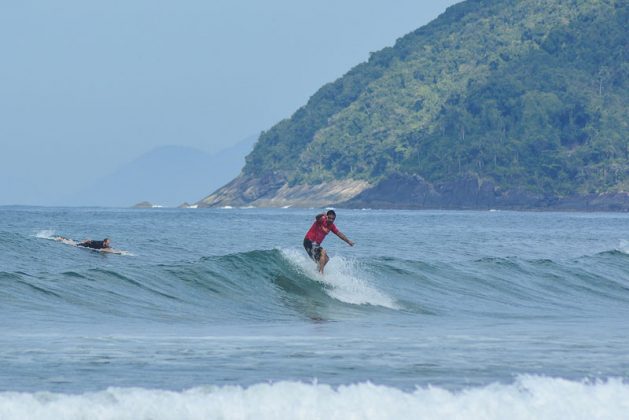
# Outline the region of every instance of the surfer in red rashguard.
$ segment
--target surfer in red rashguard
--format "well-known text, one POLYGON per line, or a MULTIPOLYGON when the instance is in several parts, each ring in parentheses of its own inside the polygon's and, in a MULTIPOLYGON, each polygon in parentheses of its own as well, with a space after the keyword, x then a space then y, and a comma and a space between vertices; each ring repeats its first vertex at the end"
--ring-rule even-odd
POLYGON ((330 210, 325 214, 318 214, 315 219, 315 221, 305 236, 303 244, 308 254, 318 265, 318 269, 321 274, 323 274, 325 265, 329 262, 329 258, 326 251, 321 247, 321 243, 329 232, 331 231, 348 244, 348 245, 353 246, 354 242, 347 238, 343 233, 339 231, 334 222, 336 218, 336 214, 334 210, 330 210))

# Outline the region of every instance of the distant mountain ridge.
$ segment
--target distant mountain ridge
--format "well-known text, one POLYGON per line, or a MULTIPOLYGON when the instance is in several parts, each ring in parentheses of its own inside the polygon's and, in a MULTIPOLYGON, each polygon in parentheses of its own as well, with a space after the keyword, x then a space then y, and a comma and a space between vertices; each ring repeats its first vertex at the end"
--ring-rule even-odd
POLYGON ((170 145, 156 148, 142 155, 130 162, 105 175, 91 185, 67 200, 66 205, 128 207, 143 200, 159 206, 175 207, 187 201, 196 201, 209 189, 215 189, 224 184, 238 174, 244 163, 244 157, 252 148, 256 138, 252 137, 215 154, 210 154, 194 148, 170 145))
POLYGON ((285 206, 300 202, 289 193, 333 182, 349 186, 344 191, 314 199, 320 204, 342 203, 348 206, 423 208, 555 208, 629 210, 629 44, 628 36, 629 8, 627 0, 468 0, 451 7, 434 21, 398 40, 394 46, 372 54, 369 61, 352 68, 344 77, 322 87, 294 115, 262 133, 240 176, 198 203, 205 206, 236 205, 276 205, 280 195, 285 206), (385 187, 393 182, 415 192, 414 199, 387 195, 385 187), (469 197, 462 201, 453 195, 469 197))

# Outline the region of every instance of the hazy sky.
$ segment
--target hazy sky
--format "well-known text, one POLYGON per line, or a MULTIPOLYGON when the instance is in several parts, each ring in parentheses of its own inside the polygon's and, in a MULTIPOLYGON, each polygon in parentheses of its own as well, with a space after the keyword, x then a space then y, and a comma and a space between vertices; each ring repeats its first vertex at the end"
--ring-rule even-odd
POLYGON ((396 39, 429 22, 458 0, 323 0, 311 1, 279 0, 190 0, 176 1, 154 0, 23 0, 0 2, 0 204, 46 204, 56 197, 79 189, 134 158, 158 146, 173 144, 215 152, 272 126, 302 106, 323 84, 333 81, 369 57, 369 53, 393 45, 396 39))

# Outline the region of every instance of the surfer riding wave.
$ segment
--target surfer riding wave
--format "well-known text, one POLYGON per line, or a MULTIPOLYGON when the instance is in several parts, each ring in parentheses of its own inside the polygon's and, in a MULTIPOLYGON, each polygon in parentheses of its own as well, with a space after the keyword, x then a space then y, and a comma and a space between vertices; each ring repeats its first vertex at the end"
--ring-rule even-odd
POLYGON ((325 214, 319 214, 315 216, 315 221, 305 236, 303 244, 305 249, 308 254, 318 265, 318 271, 323 274, 325 265, 329 262, 329 257, 325 249, 320 246, 325 237, 331 231, 350 246, 354 246, 354 242, 347 238, 343 233, 339 231, 335 224, 336 214, 334 210, 330 210, 325 214))

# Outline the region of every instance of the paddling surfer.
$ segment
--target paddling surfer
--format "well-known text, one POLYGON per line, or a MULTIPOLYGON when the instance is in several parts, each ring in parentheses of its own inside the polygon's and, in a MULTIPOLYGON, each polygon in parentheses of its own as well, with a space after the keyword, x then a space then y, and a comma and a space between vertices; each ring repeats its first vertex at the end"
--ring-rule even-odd
POLYGON ((318 265, 318 271, 323 274, 325 265, 329 262, 329 257, 325 249, 320 246, 325 237, 331 231, 348 244, 348 245, 353 246, 354 242, 349 239, 341 232, 338 229, 334 223, 336 218, 336 214, 334 210, 330 210, 325 214, 319 214, 315 217, 315 221, 306 234, 303 244, 305 249, 308 254, 318 265))
POLYGON ((109 250, 111 249, 110 244, 110 240, 109 238, 105 238, 105 239, 101 241, 91 240, 85 240, 79 243, 77 243, 77 246, 99 250, 109 250))

